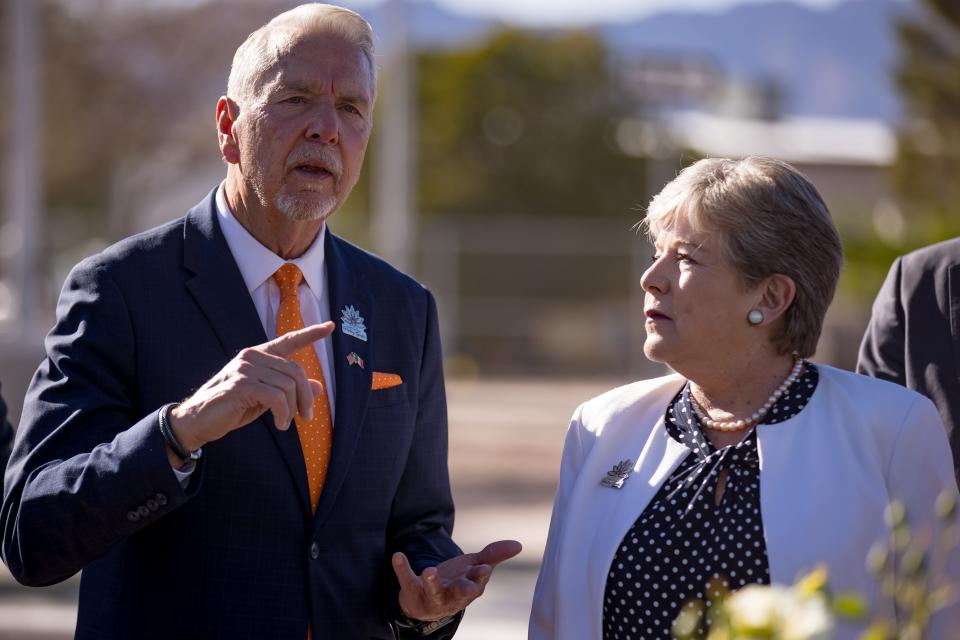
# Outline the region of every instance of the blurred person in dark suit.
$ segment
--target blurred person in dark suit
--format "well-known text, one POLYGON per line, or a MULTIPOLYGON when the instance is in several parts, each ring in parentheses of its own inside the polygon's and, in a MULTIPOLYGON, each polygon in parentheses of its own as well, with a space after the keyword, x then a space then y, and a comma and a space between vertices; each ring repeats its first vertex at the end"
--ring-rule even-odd
MULTIPOLYGON (((872 315, 861 345, 857 366, 858 372, 898 383, 928 396, 937 407, 948 434, 955 463, 960 460, 960 338, 960 237, 917 250, 895 260, 873 304, 872 315)), ((956 472, 960 479, 960 465, 956 472)))
POLYGON ((7 416, 7 407, 1 395, 0 396, 0 496, 2 496, 3 490, 3 478, 6 465, 10 455, 14 436, 14 432, 12 426, 8 421, 7 416))
POLYGON ((331 5, 308 4, 284 13, 250 35, 235 55, 226 95, 217 101, 216 125, 227 178, 183 218, 120 242, 74 267, 61 293, 56 324, 46 339, 46 357, 30 385, 8 473, 0 520, 3 559, 19 582, 36 586, 58 583, 82 569, 76 638, 187 638, 324 639, 452 636, 465 606, 482 593, 495 565, 520 551, 518 542, 500 541, 475 554, 462 554, 451 538, 453 511, 447 469, 447 417, 435 300, 427 290, 383 261, 336 237, 324 224, 357 183, 371 128, 376 82, 370 27, 357 13, 331 5))

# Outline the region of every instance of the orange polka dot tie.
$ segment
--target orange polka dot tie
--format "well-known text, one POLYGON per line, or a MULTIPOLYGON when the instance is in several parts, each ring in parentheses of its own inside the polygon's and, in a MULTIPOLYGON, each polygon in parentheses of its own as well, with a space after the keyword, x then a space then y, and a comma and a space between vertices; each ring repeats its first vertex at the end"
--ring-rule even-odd
MULTIPOLYGON (((332 445, 332 422, 326 384, 319 359, 313 345, 308 345, 288 358, 302 367, 309 378, 319 381, 323 384, 324 391, 315 396, 313 406, 313 418, 307 421, 298 413, 295 418, 307 472, 311 504, 315 513, 323 486, 329 463, 332 445)), ((304 328, 304 324, 297 290, 304 276, 295 264, 286 263, 273 276, 280 289, 280 302, 277 317, 277 336, 304 328)))

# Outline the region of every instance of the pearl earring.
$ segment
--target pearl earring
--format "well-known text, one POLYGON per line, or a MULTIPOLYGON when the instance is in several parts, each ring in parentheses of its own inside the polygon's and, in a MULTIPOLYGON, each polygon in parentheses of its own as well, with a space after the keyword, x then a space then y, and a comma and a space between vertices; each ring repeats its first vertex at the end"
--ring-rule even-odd
POLYGON ((748 321, 751 325, 758 325, 764 321, 764 315, 759 309, 754 309, 749 312, 747 317, 748 321))

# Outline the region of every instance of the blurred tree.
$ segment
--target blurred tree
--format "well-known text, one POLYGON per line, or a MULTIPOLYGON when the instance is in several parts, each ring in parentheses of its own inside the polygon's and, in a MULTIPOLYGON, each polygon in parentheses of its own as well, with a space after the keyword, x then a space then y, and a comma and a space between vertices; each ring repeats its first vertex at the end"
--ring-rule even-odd
POLYGON ((907 119, 899 138, 898 154, 894 170, 894 185, 912 209, 911 216, 919 215, 924 224, 915 230, 926 237, 915 238, 921 245, 960 233, 960 94, 960 4, 955 0, 919 0, 920 10, 912 12, 897 22, 901 53, 901 60, 895 76, 905 103, 907 119))
MULTIPOLYGON (((124 131, 124 120, 119 117, 126 80, 104 66, 97 56, 100 30, 98 25, 70 12, 62 3, 49 0, 38 0, 36 11, 40 36, 39 68, 42 106, 37 133, 41 165, 43 226, 40 249, 43 260, 42 271, 51 277, 44 285, 51 290, 39 295, 47 300, 59 285, 62 274, 49 274, 63 269, 55 263, 67 248, 77 247, 102 230, 107 217, 105 205, 109 191, 109 167, 114 164, 120 148, 136 139, 135 132, 124 131)), ((4 131, 4 149, 8 148, 9 100, 0 102, 0 122, 4 131)), ((5 91, 17 90, 9 83, 10 47, 2 47, 5 91)), ((11 8, 8 4, 0 13, 0 32, 6 34, 10 28, 11 8)), ((17 189, 21 186, 4 182, 2 189, 17 189)), ((5 155, 0 162, 9 161, 5 155)))
MULTIPOLYGON (((900 58, 895 74, 905 110, 904 122, 898 134, 897 156, 891 171, 891 182, 908 223, 899 242, 874 230, 869 233, 841 228, 847 265, 840 283, 841 295, 859 302, 864 310, 879 288, 891 264, 896 257, 913 249, 960 234, 960 136, 960 5, 954 0, 918 0, 915 7, 898 19, 895 25, 900 47, 900 58)), ((875 219, 874 227, 883 222, 875 219)))
POLYGON ((643 160, 624 155, 616 141, 616 128, 622 117, 630 114, 628 102, 612 76, 607 52, 599 36, 585 32, 566 32, 551 36, 507 30, 470 49, 421 52, 418 65, 419 139, 418 205, 424 214, 540 214, 585 215, 622 214, 646 202, 643 160))
MULTIPOLYGON (((195 5, 131 5, 124 10, 111 3, 92 2, 72 4, 66 0, 38 0, 41 36, 43 109, 40 131, 45 224, 44 247, 51 288, 58 289, 66 268, 104 243, 143 229, 144 222, 137 210, 161 191, 182 188, 182 177, 200 173, 219 162, 213 116, 217 97, 224 91, 233 50, 249 32, 277 13, 284 0, 213 0, 195 5)), ((6 34, 10 11, 0 9, 0 29, 6 34)), ((0 122, 6 125, 8 104, 0 100, 0 122)), ((7 65, 8 47, 0 49, 3 65, 7 65)), ((182 210, 170 210, 169 218, 182 214, 182 210)))
MULTIPOLYGON (((44 251, 45 255, 57 255, 83 244, 92 236, 105 234, 115 171, 133 158, 140 157, 165 134, 156 117, 163 106, 145 98, 134 64, 117 46, 118 24, 109 15, 76 13, 62 2, 40 0, 38 13, 41 36, 41 79, 43 109, 38 132, 42 166, 44 220, 44 251)), ((0 13, 0 28, 5 33, 8 28, 9 11, 0 13)), ((8 104, 0 105, 0 119, 7 124, 8 104)), ((2 64, 7 65, 9 52, 4 50, 2 64)), ((4 188, 18 188, 5 183, 4 188)))

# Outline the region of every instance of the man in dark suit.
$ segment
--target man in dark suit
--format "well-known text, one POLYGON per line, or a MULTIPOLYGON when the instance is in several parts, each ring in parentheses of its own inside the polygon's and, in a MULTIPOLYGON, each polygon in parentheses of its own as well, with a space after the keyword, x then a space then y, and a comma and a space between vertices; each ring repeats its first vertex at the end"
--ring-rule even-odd
POLYGON ((857 367, 858 372, 895 382, 924 394, 935 403, 947 428, 955 465, 960 479, 960 359, 960 237, 921 249, 896 259, 873 305, 872 316, 861 345, 857 367))
POLYGON ((0 496, 2 496, 3 490, 3 481, 4 471, 11 452, 14 435, 14 431, 7 418, 7 407, 0 394, 0 496))
POLYGON ((376 84, 369 25, 350 10, 312 3, 283 14, 252 34, 236 53, 226 94, 216 106, 219 146, 228 169, 225 181, 183 218, 121 242, 75 266, 62 291, 56 324, 46 340, 47 355, 30 386, 9 469, 0 519, 3 559, 19 581, 31 585, 55 584, 82 569, 77 638, 231 638, 283 639, 451 637, 464 607, 481 593, 495 565, 520 551, 515 541, 494 542, 479 553, 463 555, 450 538, 453 514, 446 464, 446 411, 435 303, 428 291, 387 264, 331 234, 324 222, 356 185, 370 132, 376 84))

